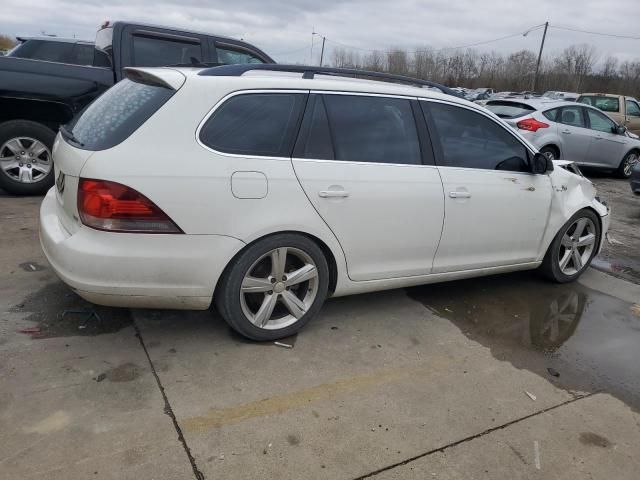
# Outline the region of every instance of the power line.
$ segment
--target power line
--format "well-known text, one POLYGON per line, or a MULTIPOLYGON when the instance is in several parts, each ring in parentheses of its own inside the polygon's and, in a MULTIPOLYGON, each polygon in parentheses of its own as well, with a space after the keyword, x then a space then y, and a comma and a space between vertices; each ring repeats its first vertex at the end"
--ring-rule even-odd
POLYGON ((568 27, 554 25, 550 25, 550 29, 551 28, 570 31, 589 34, 610 37, 626 39, 640 40, 640 37, 607 33, 584 30, 568 27))

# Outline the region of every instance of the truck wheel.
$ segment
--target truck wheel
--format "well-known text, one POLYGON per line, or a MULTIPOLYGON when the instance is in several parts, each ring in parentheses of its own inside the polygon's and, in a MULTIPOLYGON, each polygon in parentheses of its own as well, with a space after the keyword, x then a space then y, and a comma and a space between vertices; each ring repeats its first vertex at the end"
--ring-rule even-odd
POLYGON ((0 188, 10 193, 18 195, 32 195, 45 193, 54 183, 54 174, 52 154, 52 149, 56 133, 44 125, 35 122, 23 120, 14 120, 0 124, 0 188))

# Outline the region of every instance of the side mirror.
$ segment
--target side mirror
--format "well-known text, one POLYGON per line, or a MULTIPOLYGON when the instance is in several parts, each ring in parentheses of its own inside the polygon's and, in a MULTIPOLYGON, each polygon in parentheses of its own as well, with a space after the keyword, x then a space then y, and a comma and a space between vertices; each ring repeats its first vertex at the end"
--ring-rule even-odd
POLYGON ((533 173, 538 174, 543 174, 550 171, 553 171, 553 162, 548 157, 543 154, 538 152, 533 157, 532 165, 532 169, 533 173))
POLYGON ((625 126, 621 125, 617 125, 616 127, 613 127, 614 131, 613 133, 615 133, 619 135, 624 135, 626 131, 627 130, 625 126))

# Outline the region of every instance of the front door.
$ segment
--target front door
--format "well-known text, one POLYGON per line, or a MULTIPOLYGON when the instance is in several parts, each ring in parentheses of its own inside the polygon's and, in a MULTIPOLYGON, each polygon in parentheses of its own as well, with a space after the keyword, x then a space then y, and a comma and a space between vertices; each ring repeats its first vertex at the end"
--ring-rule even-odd
POLYGON ((617 168, 622 160, 628 148, 629 139, 626 135, 615 133, 616 123, 604 114, 592 108, 585 108, 586 111, 590 129, 593 133, 588 152, 586 163, 596 166, 604 166, 613 168, 617 168))
POLYGON ((296 174, 309 200, 336 236, 345 254, 349 277, 356 281, 403 277, 431 273, 433 260, 441 234, 444 214, 443 190, 438 171, 434 165, 425 164, 424 155, 430 153, 430 145, 424 146, 425 139, 419 137, 416 122, 416 102, 405 98, 365 95, 314 94, 310 98, 294 153, 293 163, 296 174))
POLYGON ((636 100, 628 98, 625 101, 626 108, 626 112, 625 125, 630 132, 640 135, 640 106, 636 100))
POLYGON ((552 190, 549 176, 531 174, 529 164, 530 152, 509 128, 486 115, 465 107, 439 102, 422 102, 436 150, 436 162, 442 178, 445 196, 445 224, 433 268, 434 273, 458 271, 531 262, 537 259, 550 210, 552 190))

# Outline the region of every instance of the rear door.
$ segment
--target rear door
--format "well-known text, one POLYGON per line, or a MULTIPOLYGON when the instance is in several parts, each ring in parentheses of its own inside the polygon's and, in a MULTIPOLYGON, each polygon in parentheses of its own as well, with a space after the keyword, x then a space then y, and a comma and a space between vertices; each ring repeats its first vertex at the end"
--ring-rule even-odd
POLYGON ((459 271, 532 262, 538 257, 550 210, 552 191, 549 175, 532 175, 529 165, 530 151, 515 133, 492 118, 474 109, 438 101, 422 101, 422 105, 428 123, 445 192, 445 224, 433 267, 433 273, 459 271))
POLYGON ((444 215, 443 189, 437 169, 432 162, 432 152, 415 99, 399 97, 314 92, 310 98, 294 153, 293 164, 300 183, 311 203, 336 236, 345 254, 349 278, 358 281, 429 274, 441 234, 444 215))
POLYGON ((558 131, 562 144, 561 158, 579 163, 584 163, 587 158, 587 154, 591 140, 592 133, 587 127, 584 108, 578 105, 562 107, 555 121, 558 123, 558 131))
POLYGON ((586 163, 596 166, 605 166, 617 168, 626 152, 629 139, 626 135, 621 135, 614 132, 616 125, 609 117, 597 110, 585 107, 589 128, 593 133, 588 152, 586 163))

